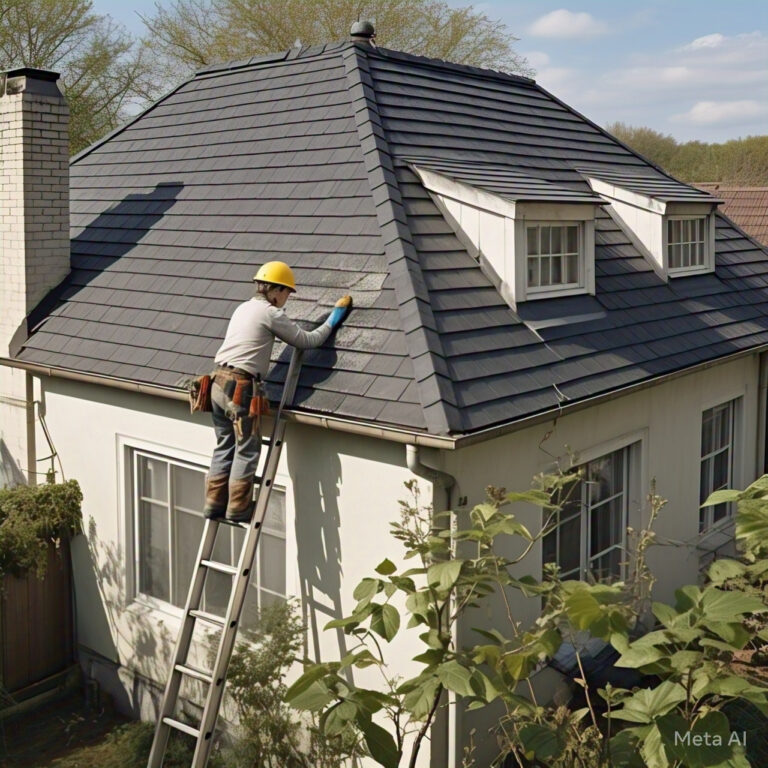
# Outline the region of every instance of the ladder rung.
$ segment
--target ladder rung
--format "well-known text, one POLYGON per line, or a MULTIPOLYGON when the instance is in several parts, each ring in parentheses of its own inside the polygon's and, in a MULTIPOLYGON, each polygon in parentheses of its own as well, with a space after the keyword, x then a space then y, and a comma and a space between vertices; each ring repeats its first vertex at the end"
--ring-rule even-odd
POLYGON ((193 727, 170 717, 163 717, 163 723, 198 739, 200 733, 199 730, 193 727))
POLYGON ((189 611, 190 615, 197 619, 203 620, 222 627, 226 624, 224 617, 200 610, 194 609, 189 611))
POLYGON ((176 664, 175 669, 185 675, 202 681, 208 683, 212 683, 212 678, 211 674, 203 670, 190 666, 192 665, 176 664))
POLYGON ((237 567, 227 564, 215 561, 207 560, 202 560, 201 565, 216 571, 231 575, 236 575, 238 571, 237 567))
POLYGON ((223 524, 229 525, 230 526, 239 527, 247 530, 250 526, 250 523, 246 522, 239 522, 228 520, 225 518, 220 518, 218 521, 223 524))

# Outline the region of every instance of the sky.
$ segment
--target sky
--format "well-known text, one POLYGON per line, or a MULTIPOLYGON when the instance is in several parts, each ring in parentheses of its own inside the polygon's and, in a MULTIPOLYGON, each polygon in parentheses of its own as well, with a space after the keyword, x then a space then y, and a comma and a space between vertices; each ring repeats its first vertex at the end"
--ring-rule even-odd
MULTIPOLYGON (((528 58, 536 73, 537 83, 599 125, 620 121, 631 125, 648 127, 682 141, 694 140, 720 142, 750 135, 768 135, 768 2, 762 0, 585 0, 571 5, 559 0, 524 0, 517 2, 490 0, 472 5, 491 19, 501 20, 518 39, 514 49, 528 58)), ((155 0, 92 0, 95 13, 107 14, 138 35, 145 30, 136 12, 152 16, 155 0)), ((452 7, 467 6, 466 0, 447 0, 452 7)))

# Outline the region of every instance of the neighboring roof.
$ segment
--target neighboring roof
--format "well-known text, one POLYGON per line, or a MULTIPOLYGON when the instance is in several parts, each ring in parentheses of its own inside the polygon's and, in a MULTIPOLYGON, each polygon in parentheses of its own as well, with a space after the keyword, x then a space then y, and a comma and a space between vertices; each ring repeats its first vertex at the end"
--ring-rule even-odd
POLYGON ((768 245, 768 187, 742 187, 717 183, 696 183, 697 187, 720 198, 725 202, 719 207, 728 217, 749 235, 759 241, 764 245, 768 245))
POLYGON ((612 169, 596 166, 578 165, 577 167, 583 174, 662 202, 719 202, 718 197, 669 177, 652 172, 652 168, 644 169, 639 172, 635 169, 612 169))
POLYGON ((421 168, 486 191, 515 202, 545 202, 607 204, 607 201, 587 189, 572 189, 556 185, 532 175, 494 163, 445 159, 435 160, 428 158, 403 158, 415 170, 421 168))
MULTIPOLYGON (((22 361, 174 387, 183 375, 208 370, 234 307, 250 295, 254 270, 267 259, 282 258, 294 266, 300 290, 288 305, 289 315, 314 323, 323 317, 340 293, 352 294, 356 309, 324 348, 306 353, 295 408, 434 434, 467 433, 546 411, 561 403, 588 398, 768 342, 768 255, 719 216, 715 274, 662 281, 606 212, 598 216, 596 236, 596 295, 537 300, 512 311, 455 235, 408 164, 414 158, 460 172, 472 166, 483 170, 476 183, 495 184, 489 169, 497 167, 508 183, 523 176, 580 195, 592 195, 577 165, 665 187, 680 185, 529 80, 350 43, 291 51, 256 63, 237 63, 199 74, 123 129, 78 156, 71 166, 72 274, 30 318, 32 326, 42 320, 17 356, 22 361)), ((286 372, 287 349, 277 343, 270 379, 272 397, 286 372)))

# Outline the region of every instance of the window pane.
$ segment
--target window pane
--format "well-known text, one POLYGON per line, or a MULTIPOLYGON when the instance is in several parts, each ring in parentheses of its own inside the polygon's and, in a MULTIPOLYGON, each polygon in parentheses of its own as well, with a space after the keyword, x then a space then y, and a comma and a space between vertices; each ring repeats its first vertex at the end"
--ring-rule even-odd
POLYGON ((713 424, 714 414, 712 409, 711 409, 704 412, 702 422, 702 456, 708 455, 713 449, 713 424))
POLYGON ((542 559, 543 563, 550 563, 557 562, 557 531, 555 530, 545 536, 542 543, 542 559))
POLYGON ((724 408, 717 411, 715 418, 715 447, 721 448, 730 445, 730 424, 731 420, 730 413, 730 408, 724 408))
POLYGON ((267 609, 273 605, 285 603, 285 598, 265 592, 262 592, 260 596, 262 606, 262 610, 267 609))
POLYGON ((167 475, 167 465, 164 461, 140 455, 138 458, 139 480, 139 492, 140 496, 161 502, 168 502, 167 475))
POLYGON ((724 450, 713 457, 713 486, 712 490, 719 490, 728 486, 729 465, 730 451, 724 450))
POLYGON ((561 524, 560 529, 560 548, 558 562, 562 571, 567 572, 580 567, 581 551, 581 540, 580 533, 581 529, 579 517, 575 517, 561 524))
POLYGON ((562 256, 552 256, 550 260, 551 268, 551 278, 553 286, 563 283, 562 268, 562 256))
POLYGON ((539 268, 539 259, 535 257, 528 259, 528 285, 531 287, 536 287, 540 285, 539 268))
POLYGON ((200 516, 180 511, 176 511, 173 516, 174 529, 173 534, 174 551, 173 564, 173 588, 172 603, 180 607, 184 607, 202 535, 204 519, 200 516))
POLYGON ((669 250, 669 266, 672 268, 676 268, 681 266, 681 245, 672 245, 669 250))
POLYGON ((590 517, 590 556, 594 556, 614 545, 621 543, 623 539, 623 496, 617 496, 611 500, 591 510, 590 517))
POLYGON ((176 507, 181 507, 188 510, 202 511, 204 499, 204 472, 172 464, 171 471, 173 486, 174 503, 176 507))
POLYGON ((673 222, 670 218, 667 221, 667 241, 668 245, 672 245, 674 233, 673 230, 673 222))
POLYGON ((700 476, 700 504, 704 502, 711 492, 712 484, 711 475, 713 458, 709 458, 702 461, 700 476))
POLYGON ((259 547, 260 547, 261 580, 260 585, 272 591, 285 595, 286 585, 285 573, 286 569, 285 540, 263 533, 259 547))
POLYGON ((551 253, 555 254, 559 254, 563 252, 563 243, 562 241, 563 227, 551 227, 551 253))
POLYGON ((623 465, 624 451, 617 451, 588 464, 587 474, 590 507, 603 500, 623 491, 623 465))
POLYGON ((546 256, 542 256, 540 259, 540 267, 541 271, 540 278, 540 286, 547 286, 551 285, 550 272, 550 257, 546 256))
POLYGON ((285 493, 274 488, 271 492, 264 524, 266 528, 276 532, 285 533, 286 528, 285 513, 285 493))
POLYGON ((540 253, 545 254, 551 253, 551 227, 546 226, 542 226, 540 229, 540 253))
POLYGON ((538 227, 527 227, 527 251, 528 255, 534 255, 539 253, 538 246, 538 227))
POLYGON ((570 255, 566 257, 566 270, 567 268, 566 282, 571 283, 576 283, 579 281, 578 270, 578 255, 570 255))
MULTIPOLYGON (((206 575, 204 598, 205 610, 214 614, 223 615, 226 611, 234 577, 213 571, 209 569, 206 575)), ((220 525, 217 534, 212 556, 212 560, 228 564, 235 564, 235 558, 240 551, 233 553, 232 528, 220 525)))
POLYGON ((141 501, 139 507, 139 591, 165 601, 170 600, 168 522, 168 507, 141 501))
POLYGON ((574 254, 578 252, 578 230, 577 226, 567 226, 567 252, 574 254))
POLYGON ((617 548, 612 550, 593 561, 590 566, 592 573, 596 580, 601 581, 610 581, 621 577, 621 565, 622 555, 621 550, 617 548))
POLYGON ((669 242, 676 243, 681 243, 681 220, 674 220, 671 222, 672 226, 672 235, 669 242))

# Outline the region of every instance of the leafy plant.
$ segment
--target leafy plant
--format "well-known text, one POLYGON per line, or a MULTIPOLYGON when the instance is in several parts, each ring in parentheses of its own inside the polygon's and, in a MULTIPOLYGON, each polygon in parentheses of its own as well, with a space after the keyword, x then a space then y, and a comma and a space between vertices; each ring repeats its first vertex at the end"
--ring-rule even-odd
POLYGON ((46 550, 49 543, 59 546, 61 538, 79 533, 82 525, 82 495, 78 482, 72 480, 59 484, 46 484, 38 486, 21 486, 0 490, 0 577, 6 574, 22 576, 32 570, 40 577, 44 576, 46 565, 46 550))
POLYGON ((338 768, 346 759, 359 753, 358 741, 354 733, 323 734, 313 722, 304 727, 284 701, 287 688, 283 680, 301 650, 304 627, 293 602, 275 604, 261 611, 257 628, 248 631, 248 641, 239 644, 232 658, 228 674, 228 693, 236 705, 239 721, 239 733, 231 747, 225 750, 224 758, 227 765, 235 768, 338 768))

